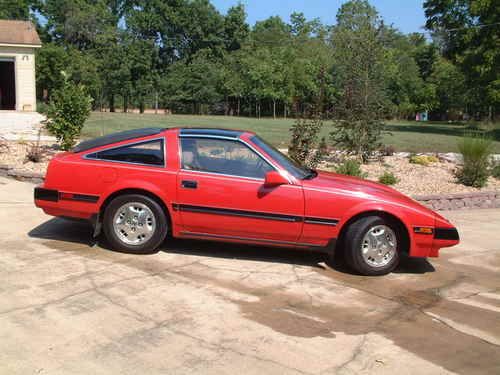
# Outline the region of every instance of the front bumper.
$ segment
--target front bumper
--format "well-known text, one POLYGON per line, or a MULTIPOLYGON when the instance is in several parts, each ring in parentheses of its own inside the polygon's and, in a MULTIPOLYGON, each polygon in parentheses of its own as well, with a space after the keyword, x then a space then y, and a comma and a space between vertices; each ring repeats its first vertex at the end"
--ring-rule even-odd
POLYGON ((456 228, 435 228, 434 231, 434 239, 437 240, 443 240, 458 241, 460 240, 458 232, 456 228))

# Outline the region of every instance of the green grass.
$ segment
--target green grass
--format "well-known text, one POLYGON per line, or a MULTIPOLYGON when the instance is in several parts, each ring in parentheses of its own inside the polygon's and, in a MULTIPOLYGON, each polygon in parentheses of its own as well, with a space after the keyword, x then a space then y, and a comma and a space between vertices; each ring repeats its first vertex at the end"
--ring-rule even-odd
MULTIPOLYGON (((264 118, 260 119, 240 117, 176 115, 133 114, 93 112, 87 122, 82 133, 83 138, 89 138, 107 134, 112 132, 142 127, 212 127, 240 129, 253 131, 268 141, 280 147, 286 147, 290 136, 289 129, 293 123, 294 119, 276 119, 264 118)), ((426 123, 399 121, 392 121, 387 124, 389 134, 385 134, 383 140, 385 144, 394 146, 398 151, 419 152, 457 152, 457 142, 466 129, 464 125, 459 124, 437 123, 430 122, 426 123)), ((500 124, 496 124, 489 133, 494 140, 493 145, 493 151, 500 154, 500 124)), ((332 130, 331 123, 326 122, 322 134, 326 136, 332 130)))

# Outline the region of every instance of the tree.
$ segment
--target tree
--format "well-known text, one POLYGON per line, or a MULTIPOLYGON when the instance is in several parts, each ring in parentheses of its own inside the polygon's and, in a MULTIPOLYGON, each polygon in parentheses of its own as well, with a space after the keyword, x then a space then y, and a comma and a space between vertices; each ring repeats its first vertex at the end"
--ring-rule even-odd
POLYGON ((435 86, 437 103, 436 108, 442 118, 457 118, 453 114, 457 114, 467 106, 467 92, 465 78, 460 69, 449 61, 441 57, 434 63, 432 72, 429 78, 429 82, 435 86))
POLYGON ((38 96, 45 100, 49 99, 53 91, 62 87, 64 83, 65 79, 62 73, 68 66, 70 62, 69 55, 65 48, 54 43, 48 43, 43 45, 37 52, 36 59, 36 81, 38 96))
POLYGON ((118 21, 116 17, 112 12, 106 0, 96 0, 92 1, 82 0, 45 0, 40 2, 38 9, 42 15, 46 18, 46 29, 53 39, 55 41, 72 46, 79 50, 88 50, 94 48, 98 37, 107 33, 116 26, 118 21))
POLYGON ((334 52, 334 78, 339 89, 340 95, 334 109, 335 129, 331 134, 331 138, 335 144, 346 150, 356 153, 365 161, 375 149, 380 148, 382 131, 384 126, 383 120, 387 110, 387 99, 384 88, 384 51, 379 32, 381 27, 381 22, 375 9, 365 0, 353 0, 342 5, 337 16, 337 26, 333 29, 331 41, 334 52))
POLYGON ((473 110, 485 114, 491 119, 494 112, 500 112, 500 49, 497 42, 500 38, 500 2, 496 0, 425 0, 424 7, 427 20, 426 27, 434 33, 442 48, 444 56, 460 67, 466 78, 466 84, 471 88, 469 95, 474 98, 472 105, 473 110))
MULTIPOLYGON (((163 91, 170 104, 190 105, 191 113, 203 114, 203 105, 209 105, 221 100, 221 90, 222 66, 216 61, 211 61, 208 57, 210 50, 201 50, 195 55, 191 61, 182 60, 175 63, 170 67, 165 79, 162 83, 163 87, 163 91)), ((186 106, 181 109, 185 110, 186 106)))
POLYGON ((33 4, 33 1, 25 0, 3 0, 0 9, 0 19, 26 20, 30 19, 30 9, 33 4))
POLYGON ((230 8, 229 9, 224 19, 224 37, 227 51, 234 51, 240 49, 247 38, 249 34, 249 27, 246 21, 246 15, 244 6, 241 3, 237 5, 230 8))

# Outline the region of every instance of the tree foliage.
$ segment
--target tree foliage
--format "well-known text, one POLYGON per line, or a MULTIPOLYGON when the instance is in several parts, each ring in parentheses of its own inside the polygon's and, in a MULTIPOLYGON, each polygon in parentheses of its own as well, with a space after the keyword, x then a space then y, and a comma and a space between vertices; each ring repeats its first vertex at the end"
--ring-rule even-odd
POLYGON ((500 2, 496 0, 426 0, 424 3, 425 13, 427 17, 427 28, 434 32, 445 57, 458 66, 465 77, 466 85, 469 89, 467 95, 473 99, 469 104, 474 112, 488 112, 490 116, 500 110, 500 50, 499 46, 500 34, 500 2))
MULTIPOLYGON (((44 43, 37 56, 37 96, 46 101, 63 82, 59 72, 64 68, 74 83, 85 85, 93 100, 93 108, 112 111, 120 109, 167 107, 176 112, 275 117, 306 116, 314 105, 321 83, 318 74, 324 69, 324 115, 334 114, 336 119, 359 123, 360 119, 413 118, 418 111, 430 111, 434 118, 443 119, 459 117, 466 113, 481 118, 499 113, 500 91, 498 34, 500 27, 478 27, 499 22, 498 0, 427 0, 424 5, 428 18, 427 27, 434 33, 431 42, 422 34, 405 34, 385 24, 368 1, 346 1, 339 11, 336 25, 326 25, 317 19, 308 19, 301 13, 292 13, 288 21, 276 16, 248 25, 244 5, 238 3, 223 14, 208 0, 4 0, 0 9, 0 18, 34 19, 44 43), (368 104, 349 102, 351 95, 361 96, 368 93, 368 104), (353 118, 345 118, 347 109, 355 110, 361 104, 364 109, 353 118)), ((378 136, 380 121, 368 125, 374 130, 362 141, 367 145, 378 136)))
POLYGON ((26 20, 30 19, 30 10, 33 5, 33 0, 2 0, 0 7, 0 19, 26 20))

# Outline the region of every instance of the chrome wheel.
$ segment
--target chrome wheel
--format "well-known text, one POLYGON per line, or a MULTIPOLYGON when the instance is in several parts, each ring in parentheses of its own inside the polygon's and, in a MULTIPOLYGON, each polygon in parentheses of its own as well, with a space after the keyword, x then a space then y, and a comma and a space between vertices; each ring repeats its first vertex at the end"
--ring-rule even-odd
POLYGON ((145 204, 137 202, 130 202, 121 206, 116 212, 113 219, 113 228, 118 238, 123 242, 129 245, 139 245, 149 240, 153 235, 156 228, 156 219, 151 209, 145 204))
POLYGON ((385 225, 376 225, 369 229, 364 237, 361 245, 362 255, 365 262, 372 267, 383 267, 390 263, 396 255, 397 249, 397 239, 393 230, 389 227, 385 225))

